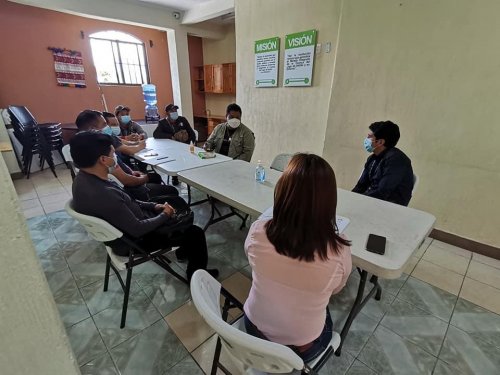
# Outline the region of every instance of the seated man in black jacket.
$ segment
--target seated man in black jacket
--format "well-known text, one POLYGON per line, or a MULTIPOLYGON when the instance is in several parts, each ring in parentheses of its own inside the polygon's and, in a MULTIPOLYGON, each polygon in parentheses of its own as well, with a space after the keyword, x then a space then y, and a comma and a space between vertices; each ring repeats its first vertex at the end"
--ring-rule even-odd
MULTIPOLYGON (((153 137, 157 139, 171 139, 188 144, 192 143, 196 144, 196 135, 194 131, 186 118, 182 116, 179 116, 177 111, 179 107, 173 104, 170 104, 165 107, 166 117, 159 121, 158 125, 153 134, 153 137)), ((173 176, 172 181, 173 185, 179 185, 178 176, 173 176)))
POLYGON ((406 206, 410 202, 414 179, 411 161, 402 151, 395 147, 400 137, 400 133, 398 125, 390 121, 374 122, 369 127, 370 131, 367 137, 364 141, 364 146, 367 152, 372 153, 368 158, 358 182, 352 191, 383 200, 406 206))
POLYGON ((196 136, 194 131, 186 118, 182 116, 179 116, 177 111, 179 107, 173 104, 170 104, 165 107, 166 117, 159 121, 158 125, 153 134, 153 137, 159 139, 171 139, 188 144, 191 142, 196 143, 196 136))
MULTIPOLYGON (((94 132, 80 132, 71 139, 71 155, 75 164, 80 170, 75 179, 72 187, 74 208, 77 212, 103 219, 124 233, 133 238, 145 249, 152 251, 171 246, 180 246, 176 253, 178 259, 188 259, 187 272, 188 281, 197 269, 206 269, 208 257, 205 235, 202 229, 194 225, 190 226, 182 232, 172 232, 168 226, 175 209, 167 203, 161 204, 139 201, 132 198, 116 184, 108 180, 108 175, 117 165, 116 156, 110 135, 94 132)), ((127 256, 129 250, 126 246, 109 244, 117 255, 127 256)), ((219 274, 217 269, 206 270, 215 277, 219 274)))

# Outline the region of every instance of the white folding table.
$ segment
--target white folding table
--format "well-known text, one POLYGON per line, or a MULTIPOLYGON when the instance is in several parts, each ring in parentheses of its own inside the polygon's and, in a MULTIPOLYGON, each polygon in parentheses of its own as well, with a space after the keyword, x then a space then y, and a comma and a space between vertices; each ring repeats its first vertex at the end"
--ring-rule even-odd
MULTIPOLYGON (((337 190, 337 213, 351 220, 344 233, 352 243, 351 249, 353 264, 358 267, 360 274, 360 283, 357 296, 348 318, 341 333, 342 341, 345 337, 355 317, 370 298, 374 296, 376 300, 380 300, 381 288, 378 282, 378 277, 389 279, 399 278, 413 254, 420 246, 433 228, 435 217, 425 212, 411 208, 398 205, 341 189, 337 190), (385 255, 371 253, 365 250, 366 241, 370 232, 387 238, 385 255), (367 296, 362 298, 368 278, 368 273, 372 275, 370 282, 374 285, 367 296)), ((221 164, 178 172, 179 179, 236 208, 256 218, 274 203, 274 187, 281 173, 277 171, 266 169, 266 183, 255 182, 254 173, 256 165, 236 160, 221 164)))
MULTIPOLYGON (((187 144, 168 139, 147 139, 146 141, 146 149, 135 154, 134 157, 144 163, 151 165, 153 169, 157 170, 171 176, 177 176, 179 172, 196 168, 232 161, 234 159, 221 154, 216 154, 215 158, 203 159, 198 156, 198 153, 204 151, 203 148, 195 147, 195 152, 191 153, 187 144)), ((188 183, 188 203, 191 204, 191 195, 190 186, 188 183)))

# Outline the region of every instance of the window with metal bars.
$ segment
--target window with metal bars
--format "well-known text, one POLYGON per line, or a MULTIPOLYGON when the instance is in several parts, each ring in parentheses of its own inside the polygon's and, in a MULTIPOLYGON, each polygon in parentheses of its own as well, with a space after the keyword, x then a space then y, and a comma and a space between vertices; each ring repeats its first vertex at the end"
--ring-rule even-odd
POLYGON ((138 39, 128 34, 115 31, 105 31, 92 34, 89 37, 92 51, 93 59, 97 74, 98 83, 102 84, 125 85, 139 85, 149 83, 149 75, 144 44, 138 39))

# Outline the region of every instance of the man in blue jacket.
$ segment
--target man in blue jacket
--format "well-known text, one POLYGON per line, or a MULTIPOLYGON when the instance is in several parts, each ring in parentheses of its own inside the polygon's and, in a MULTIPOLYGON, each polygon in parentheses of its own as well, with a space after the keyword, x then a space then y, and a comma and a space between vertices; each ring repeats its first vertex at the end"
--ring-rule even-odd
POLYGON ((395 147, 400 137, 400 133, 398 125, 390 121, 373 122, 369 127, 370 131, 364 141, 364 149, 371 154, 368 158, 358 182, 352 191, 358 193, 383 200, 402 205, 407 206, 410 200, 414 182, 414 178, 411 161, 402 151, 395 147))

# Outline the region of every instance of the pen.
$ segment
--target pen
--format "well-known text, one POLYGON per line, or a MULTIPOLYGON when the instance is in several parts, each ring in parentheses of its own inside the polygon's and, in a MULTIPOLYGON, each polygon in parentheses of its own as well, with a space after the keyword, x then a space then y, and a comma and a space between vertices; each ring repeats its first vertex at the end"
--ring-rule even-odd
POLYGON ((157 160, 160 160, 168 158, 168 156, 163 157, 157 158, 157 160))

